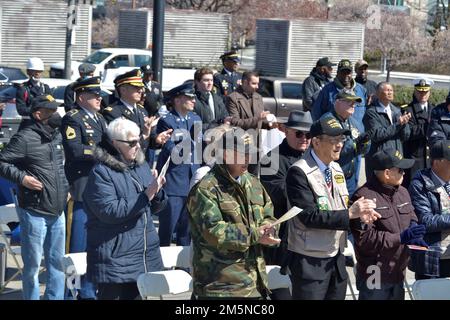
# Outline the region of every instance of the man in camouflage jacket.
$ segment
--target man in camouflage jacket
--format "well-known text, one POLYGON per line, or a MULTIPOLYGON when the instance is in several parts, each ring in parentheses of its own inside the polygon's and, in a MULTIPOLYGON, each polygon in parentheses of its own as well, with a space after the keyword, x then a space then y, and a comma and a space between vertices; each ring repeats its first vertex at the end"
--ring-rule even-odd
POLYGON ((237 298, 260 299, 265 297, 268 292, 267 283, 267 277, 261 245, 274 245, 280 243, 271 224, 275 220, 273 216, 273 206, 269 196, 257 178, 247 172, 249 158, 250 138, 248 134, 240 135, 236 133, 239 129, 228 132, 223 139, 224 143, 223 164, 219 161, 203 179, 193 187, 188 197, 187 206, 190 215, 191 231, 193 243, 193 263, 194 295, 199 299, 230 299, 237 298))

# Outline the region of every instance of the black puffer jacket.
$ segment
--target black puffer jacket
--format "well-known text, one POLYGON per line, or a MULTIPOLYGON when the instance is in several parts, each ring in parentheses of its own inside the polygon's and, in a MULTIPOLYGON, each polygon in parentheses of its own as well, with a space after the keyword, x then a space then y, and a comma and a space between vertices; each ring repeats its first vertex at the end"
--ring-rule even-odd
POLYGON ((0 154, 0 175, 5 178, 19 185, 18 201, 21 208, 48 215, 60 215, 65 208, 69 186, 64 173, 64 155, 62 143, 62 137, 59 130, 54 130, 35 121, 34 119, 30 119, 29 124, 11 138, 10 142, 0 154), (31 190, 21 185, 23 178, 27 175, 33 176, 43 184, 43 189, 40 191, 31 190))

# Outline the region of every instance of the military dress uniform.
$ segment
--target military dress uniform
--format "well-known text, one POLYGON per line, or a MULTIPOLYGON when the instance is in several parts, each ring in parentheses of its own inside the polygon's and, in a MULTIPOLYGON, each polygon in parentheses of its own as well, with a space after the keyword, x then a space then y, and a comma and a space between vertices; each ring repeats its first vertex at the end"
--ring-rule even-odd
MULTIPOLYGON (((143 105, 136 103, 136 104, 131 111, 129 107, 128 108, 122 100, 119 100, 102 110, 102 113, 105 119, 109 123, 118 117, 123 117, 137 124, 141 131, 141 134, 145 129, 145 118, 148 114, 143 105)), ((116 88, 120 87, 121 85, 128 84, 134 86, 143 88, 144 86, 142 79, 140 70, 136 69, 121 75, 120 75, 114 80, 116 88)), ((143 151, 145 152, 149 146, 153 147, 157 146, 153 139, 157 136, 153 134, 150 138, 145 140, 141 138, 140 144, 143 151)))
MULTIPOLYGON (((97 146, 105 147, 108 140, 106 133, 107 123, 100 113, 91 114, 75 103, 75 108, 71 110, 63 117, 61 129, 66 160, 65 163, 65 173, 70 186, 71 199, 69 200, 66 212, 67 218, 67 231, 66 252, 72 253, 79 252, 85 252, 87 240, 86 228, 87 216, 83 206, 82 195, 86 185, 90 171, 95 164, 94 155, 94 148, 97 146)), ((74 90, 78 93, 85 92, 100 94, 100 78, 95 77, 80 81, 74 86, 74 90)), ((84 299, 90 299, 95 298, 95 286, 82 276, 81 283, 80 296, 84 299)))
POLYGON ((51 94, 51 90, 50 90, 49 86, 41 82, 37 82, 31 79, 30 79, 24 83, 19 85, 17 89, 16 96, 16 108, 18 113, 22 116, 22 120, 20 125, 19 130, 23 128, 24 123, 28 120, 31 113, 30 111, 33 98, 43 95, 51 94))
MULTIPOLYGON (((222 96, 225 100, 225 97, 235 91, 241 83, 242 77, 242 73, 226 70, 224 67, 221 72, 214 75, 214 85, 216 92, 222 96)), ((222 61, 230 60, 240 64, 240 60, 237 53, 233 51, 225 53, 221 57, 222 61)))
MULTIPOLYGON (((202 150, 202 136, 200 131, 195 140, 189 137, 194 130, 194 122, 201 124, 202 120, 197 114, 191 111, 187 113, 185 117, 181 117, 174 108, 170 112, 159 120, 156 130, 157 134, 173 128, 172 138, 164 144, 158 158, 156 168, 159 173, 170 155, 171 161, 165 176, 166 182, 163 187, 169 198, 168 204, 159 215, 159 234, 161 246, 169 246, 171 242, 173 233, 176 232, 176 241, 177 245, 190 245, 190 240, 188 220, 185 204, 189 190, 191 178, 199 167, 201 163, 201 159, 196 159, 197 152, 202 150), (190 150, 186 150, 189 145, 190 150), (180 159, 175 159, 176 155, 180 159)), ((191 85, 181 85, 171 90, 167 93, 166 98, 173 98, 179 95, 195 96, 191 85)))

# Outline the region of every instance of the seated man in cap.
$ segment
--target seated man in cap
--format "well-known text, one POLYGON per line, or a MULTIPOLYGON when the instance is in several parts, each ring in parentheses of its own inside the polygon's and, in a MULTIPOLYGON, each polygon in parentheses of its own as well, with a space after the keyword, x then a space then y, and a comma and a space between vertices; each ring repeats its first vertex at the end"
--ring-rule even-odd
POLYGON ((141 68, 143 80, 145 91, 143 97, 143 101, 141 101, 145 109, 150 117, 155 116, 158 114, 159 107, 163 104, 163 95, 162 91, 161 86, 157 81, 153 81, 153 71, 150 65, 142 65, 141 68))
POLYGON ((352 73, 353 69, 352 64, 349 60, 344 59, 339 62, 336 76, 333 81, 325 86, 320 92, 312 107, 312 117, 314 121, 319 119, 324 114, 333 110, 337 93, 341 90, 346 89, 352 89, 356 95, 361 98, 361 101, 355 105, 355 111, 352 117, 358 125, 359 132, 364 132, 364 127, 362 123, 362 120, 366 110, 367 94, 365 88, 354 80, 352 77, 352 73))
POLYGON ((356 279, 360 300, 404 300, 404 289, 403 284, 406 268, 408 264, 409 256, 407 245, 427 246, 423 239, 425 232, 425 226, 417 224, 417 220, 408 191, 402 185, 404 170, 412 167, 414 160, 404 158, 398 150, 390 148, 375 153, 373 157, 373 167, 375 174, 352 196, 352 202, 361 199, 373 199, 376 203, 376 210, 382 217, 370 225, 357 220, 352 221, 350 225, 355 241, 355 250, 357 262, 356 271, 356 279))
POLYGON ((367 106, 371 105, 371 104, 376 93, 376 88, 377 84, 375 81, 371 80, 368 79, 368 64, 365 60, 359 59, 355 64, 355 71, 356 75, 355 77, 355 81, 361 85, 366 89, 367 97, 367 106))
POLYGON ((333 111, 325 114, 320 118, 328 120, 335 119, 341 124, 343 128, 350 131, 350 135, 345 137, 344 145, 341 151, 338 162, 344 173, 348 191, 350 196, 352 196, 358 186, 359 171, 361 164, 361 155, 365 154, 369 149, 369 141, 370 139, 367 133, 362 133, 358 130, 358 126, 354 119, 351 117, 355 110, 355 103, 361 103, 361 98, 355 95, 353 91, 349 90, 341 90, 337 95, 333 111))
POLYGON ((265 298, 268 292, 268 285, 264 259, 262 253, 262 245, 276 245, 280 241, 275 237, 276 229, 270 225, 275 221, 273 214, 273 208, 270 198, 257 178, 247 172, 249 160, 249 152, 252 145, 251 137, 242 130, 242 128, 226 132, 222 139, 220 159, 203 179, 195 185, 189 194, 187 205, 191 226, 191 231, 193 243, 193 270, 194 286, 193 295, 198 299, 252 299, 256 300, 265 298))
POLYGON ((30 111, 31 117, 24 128, 12 137, 10 141, 0 154, 0 176, 13 182, 19 186, 18 195, 18 212, 20 220, 21 255, 23 262, 22 283, 24 300, 40 300, 40 290, 38 275, 43 255, 46 269, 46 287, 44 295, 44 300, 64 300, 65 276, 61 267, 61 260, 64 254, 65 230, 65 217, 63 213, 66 203, 69 187, 64 171, 64 155, 62 146, 62 139, 59 129, 62 121, 57 111, 58 105, 53 97, 49 95, 44 95, 33 98, 30 111))
POLYGON ((421 224, 425 225, 427 232, 424 237, 425 242, 431 247, 437 250, 431 251, 413 251, 411 254, 410 270, 414 271, 416 280, 435 278, 450 277, 450 140, 440 140, 433 145, 431 149, 431 168, 421 169, 412 180, 410 185, 409 190, 416 214, 421 224))
MULTIPOLYGON (((99 112, 102 100, 99 77, 91 77, 80 80, 74 84, 73 89, 76 95, 76 100, 73 109, 66 113, 63 119, 61 128, 63 136, 63 143, 65 154, 65 173, 70 186, 70 193, 71 197, 68 203, 66 214, 67 219, 67 231, 66 252, 70 253, 85 252, 87 239, 86 226, 87 216, 83 204, 82 195, 86 185, 90 171, 96 162, 94 158, 94 149, 98 146, 105 148, 109 147, 106 131, 107 125, 106 121, 99 112)), ((79 299, 95 299, 96 295, 96 291, 94 285, 88 281, 86 277, 82 275, 79 299)))
POLYGON ((439 105, 432 110, 431 114, 431 118, 427 134, 428 139, 430 147, 436 142, 440 140, 450 140, 450 91, 445 102, 439 105))
POLYGON ((312 70, 309 77, 304 80, 302 87, 303 107, 305 111, 310 111, 319 93, 325 85, 332 81, 332 74, 333 66, 336 66, 337 64, 331 62, 328 57, 323 57, 317 61, 316 66, 312 70))
POLYGON ((104 109, 102 113, 108 123, 119 117, 123 117, 136 123, 141 131, 141 146, 142 150, 146 151, 147 147, 154 148, 160 147, 163 144, 170 138, 170 130, 164 131, 157 135, 152 130, 155 121, 155 117, 148 117, 147 111, 145 109, 140 103, 144 89, 141 70, 136 69, 117 76, 114 81, 119 100, 104 109))
POLYGON ((64 108, 66 112, 67 112, 73 108, 74 108, 75 100, 76 99, 75 94, 74 87, 76 83, 87 78, 95 76, 94 75, 95 69, 96 69, 95 65, 88 63, 83 63, 79 65, 78 69, 80 77, 74 82, 66 86, 64 94, 64 108))
POLYGON ((225 102, 225 97, 235 91, 241 83, 242 78, 242 74, 237 71, 239 66, 240 60, 236 51, 232 51, 224 53, 221 57, 222 62, 224 67, 221 72, 214 75, 214 86, 216 89, 218 94, 222 96, 225 102))
POLYGON ((409 105, 401 107, 402 111, 411 114, 409 122, 411 132, 408 140, 404 144, 404 151, 405 157, 414 159, 415 163, 411 169, 406 170, 403 184, 407 189, 410 182, 417 171, 431 166, 428 142, 426 134, 427 134, 431 113, 434 107, 429 101, 431 93, 431 87, 434 83, 433 81, 425 78, 422 78, 414 80, 414 87, 413 100, 409 105))
POLYGON ((344 173, 337 162, 345 140, 344 135, 350 134, 349 130, 343 128, 341 124, 335 119, 320 119, 311 126, 310 133, 312 138, 311 146, 299 161, 295 162, 288 171, 286 181, 286 190, 289 206, 296 206, 304 210, 288 222, 288 250, 290 257, 287 262, 292 284, 292 293, 293 299, 305 300, 345 300, 348 275, 345 268, 345 258, 343 253, 346 242, 346 233, 351 219, 361 218, 364 222, 372 222, 380 216, 374 211, 376 204, 370 199, 361 199, 349 206, 349 197, 344 177, 344 173))
MULTIPOLYGON (((288 211, 286 192, 286 177, 288 170, 293 164, 299 160, 310 146, 311 138, 309 130, 312 124, 312 120, 310 112, 294 111, 290 113, 287 123, 279 124, 278 129, 285 133, 286 137, 279 146, 269 152, 261 161, 261 174, 260 178, 263 185, 266 189, 271 198, 274 208, 274 214, 275 218, 279 218, 288 211)), ((282 241, 283 248, 264 248, 264 254, 267 264, 276 265, 282 265, 284 256, 287 239, 285 239, 286 233, 286 224, 281 224, 279 232, 279 237, 282 241)), ((278 289, 272 291, 271 299, 283 300, 290 299, 290 292, 286 289, 278 289)))
POLYGON ((37 96, 49 94, 51 93, 49 86, 41 82, 41 77, 44 70, 44 65, 43 61, 39 58, 30 58, 27 62, 27 68, 26 72, 29 77, 29 80, 19 85, 16 94, 16 108, 18 113, 22 116, 22 121, 19 130, 23 127, 26 121, 31 114, 30 108, 31 108, 32 99, 37 96))
POLYGON ((173 233, 176 232, 176 245, 186 246, 190 245, 190 241, 188 217, 185 204, 190 185, 190 179, 199 167, 201 160, 197 158, 198 153, 197 149, 202 147, 201 141, 202 137, 201 130, 195 138, 191 138, 191 132, 195 132, 197 126, 201 127, 201 120, 199 116, 193 112, 195 101, 195 94, 191 84, 183 84, 168 91, 165 96, 166 104, 171 110, 168 114, 160 118, 155 132, 159 134, 173 129, 172 138, 163 147, 157 161, 157 171, 160 172, 170 156, 170 164, 167 170, 166 176, 166 182, 164 189, 169 198, 168 204, 159 217, 159 234, 161 246, 170 246, 173 233))

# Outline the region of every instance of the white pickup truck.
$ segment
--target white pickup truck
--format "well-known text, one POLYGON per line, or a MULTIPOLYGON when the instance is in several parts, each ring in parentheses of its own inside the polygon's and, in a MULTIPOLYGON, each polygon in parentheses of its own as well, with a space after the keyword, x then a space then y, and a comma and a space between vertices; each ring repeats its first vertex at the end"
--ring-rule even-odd
MULTIPOLYGON (((79 78, 78 67, 81 63, 85 62, 90 63, 96 66, 95 76, 100 76, 102 80, 102 87, 108 90, 114 90, 114 79, 119 75, 147 64, 152 64, 152 51, 126 48, 103 48, 93 53, 80 62, 75 60, 71 62, 72 71, 71 80, 74 81, 79 78)), ((164 92, 169 90, 174 87, 183 83, 187 80, 193 79, 194 75, 195 69, 179 69, 163 68, 162 80, 163 78, 162 89, 164 92)), ((50 74, 51 78, 64 78, 64 62, 59 62, 51 65, 50 74)))

